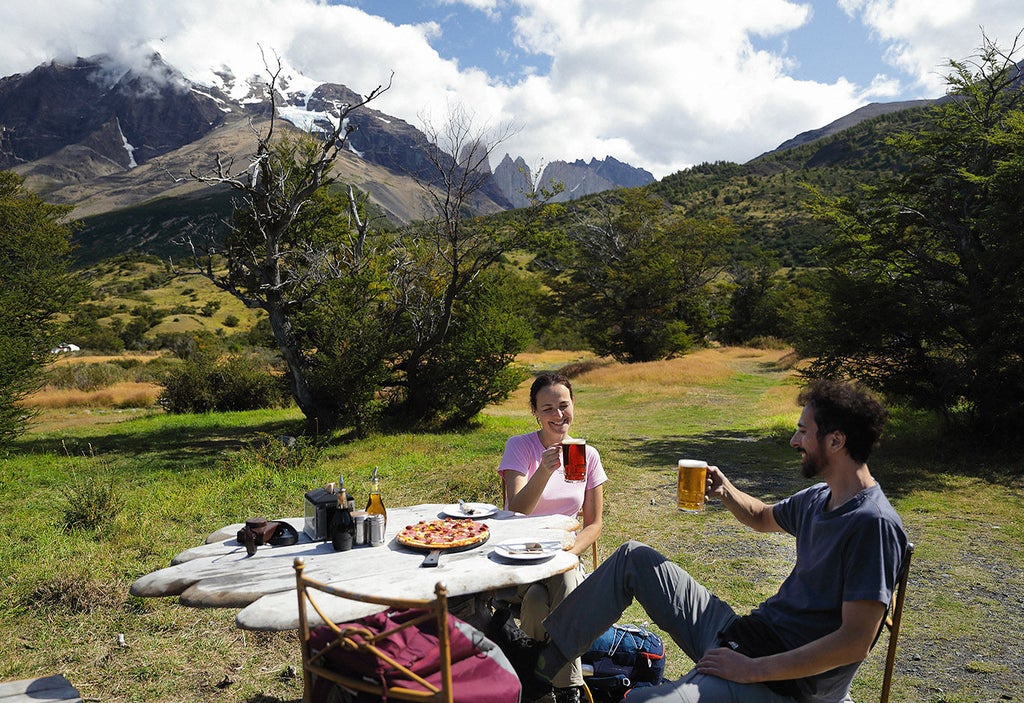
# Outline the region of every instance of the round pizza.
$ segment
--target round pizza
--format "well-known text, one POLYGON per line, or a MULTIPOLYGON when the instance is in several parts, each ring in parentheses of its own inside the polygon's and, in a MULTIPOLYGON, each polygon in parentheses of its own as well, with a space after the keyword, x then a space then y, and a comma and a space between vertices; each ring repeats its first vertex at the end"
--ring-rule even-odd
POLYGON ((451 549, 476 545, 489 539, 489 529, 486 524, 466 519, 446 518, 420 522, 405 526, 397 535, 397 541, 401 544, 412 547, 431 549, 451 549))

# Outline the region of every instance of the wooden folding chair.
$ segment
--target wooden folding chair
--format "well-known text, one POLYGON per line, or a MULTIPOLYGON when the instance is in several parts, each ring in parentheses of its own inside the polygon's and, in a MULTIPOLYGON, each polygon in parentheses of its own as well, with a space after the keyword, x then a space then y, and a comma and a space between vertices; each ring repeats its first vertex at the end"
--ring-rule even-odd
POLYGON ((438 582, 435 587, 435 598, 431 600, 384 598, 352 593, 309 578, 304 575, 304 560, 296 557, 293 564, 296 576, 299 613, 299 632, 303 671, 304 703, 312 703, 314 676, 330 681, 350 691, 362 691, 378 696, 385 700, 394 699, 435 703, 453 703, 451 644, 449 640, 447 591, 443 583, 438 582), (425 614, 396 626, 375 637, 356 638, 325 615, 310 593, 311 589, 335 596, 389 607, 426 609, 425 614), (431 620, 436 619, 441 661, 440 685, 426 681, 376 648, 375 644, 394 632, 431 620), (324 658, 335 648, 368 652, 392 665, 404 678, 417 682, 424 690, 419 690, 369 681, 355 674, 347 674, 328 667, 324 658), (307 603, 334 632, 335 638, 319 652, 313 652, 310 641, 311 633, 307 615, 307 603))
POLYGON ((912 557, 914 552, 914 543, 909 543, 905 558, 900 570, 895 593, 887 611, 883 624, 883 629, 888 630, 888 641, 880 700, 880 703, 888 703, 891 686, 893 677, 897 646, 912 557))

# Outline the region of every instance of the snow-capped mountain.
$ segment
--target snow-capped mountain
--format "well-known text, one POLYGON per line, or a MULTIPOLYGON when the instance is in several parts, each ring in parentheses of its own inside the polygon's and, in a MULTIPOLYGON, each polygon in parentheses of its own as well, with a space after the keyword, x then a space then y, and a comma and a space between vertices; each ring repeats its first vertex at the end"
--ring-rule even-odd
MULTIPOLYGON (((208 170, 216 153, 244 167, 255 145, 252 130, 265 123, 271 113, 270 74, 242 76, 225 66, 183 74, 154 53, 142 66, 118 66, 107 56, 80 58, 72 63, 53 61, 26 73, 0 78, 0 168, 15 170, 25 177, 27 186, 52 201, 74 205, 76 216, 94 215, 163 197, 182 197, 206 187, 189 178, 189 173, 208 170)), ((422 188, 439 178, 427 156, 429 144, 425 135, 407 122, 374 109, 371 102, 348 116, 355 129, 348 138, 349 154, 337 164, 341 179, 365 190, 397 222, 423 217, 430 210, 422 188)), ((362 97, 340 84, 321 82, 300 74, 282 61, 274 85, 279 118, 304 131, 327 131, 337 126, 341 106, 362 102, 362 97)), ((499 187, 500 178, 491 178, 473 205, 479 213, 493 212, 521 205, 522 188, 499 187)), ((592 187, 580 188, 584 180, 613 187, 637 184, 596 177, 583 162, 577 162, 570 180, 563 181, 566 193, 598 192, 592 187)), ((276 57, 267 62, 278 68, 276 57)))

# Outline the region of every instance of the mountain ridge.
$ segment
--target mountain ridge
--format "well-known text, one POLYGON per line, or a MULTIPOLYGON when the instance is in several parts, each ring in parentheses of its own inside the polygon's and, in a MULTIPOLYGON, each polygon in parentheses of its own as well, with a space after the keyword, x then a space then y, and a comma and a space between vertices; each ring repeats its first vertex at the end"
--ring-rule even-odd
MULTIPOLYGON (((80 59, 72 65, 50 62, 28 74, 0 78, 0 168, 13 166, 31 188, 53 202, 68 203, 83 226, 75 238, 90 260, 102 259, 105 247, 116 254, 133 248, 168 255, 172 237, 185 230, 216 229, 230 214, 230 191, 218 196, 190 174, 210 172, 216 154, 237 173, 243 173, 251 160, 256 133, 267 128, 271 113, 268 80, 238 80, 227 68, 220 71, 215 85, 197 86, 155 56, 145 71, 112 70, 95 59, 80 59), (59 140, 54 135, 76 110, 79 118, 59 140), (52 131, 40 135, 32 130, 40 123, 52 131), (183 132, 168 131, 167 125, 184 125, 183 132)), ((657 180, 646 171, 610 158, 548 163, 535 181, 523 158, 506 154, 492 171, 489 163, 479 167, 489 175, 482 190, 469 205, 473 215, 488 215, 528 205, 533 191, 557 191, 554 202, 588 198, 611 188, 648 187, 693 217, 730 216, 747 228, 753 240, 780 251, 806 251, 816 229, 798 209, 785 173, 825 185, 860 181, 885 166, 877 157, 878 136, 934 100, 868 105, 817 130, 804 132, 744 164, 701 164, 657 180), (860 125, 878 125, 862 131, 860 125)), ((437 175, 427 156, 428 137, 407 122, 365 106, 347 115, 354 129, 332 172, 339 181, 368 193, 376 208, 397 225, 433 216, 429 180, 437 175)), ((343 106, 361 103, 364 98, 341 84, 318 83, 283 71, 275 83, 278 130, 323 131, 335 127, 343 106)))
MULTIPOLYGON (((24 177, 28 188, 54 201, 74 206, 74 218, 135 205, 157 196, 174 197, 206 186, 184 183, 190 171, 208 168, 214 154, 223 153, 243 165, 254 141, 246 123, 264 127, 271 110, 269 78, 253 77, 241 80, 226 66, 210 73, 214 79, 198 85, 154 54, 145 66, 135 69, 111 65, 104 55, 77 59, 72 63, 50 61, 27 73, 0 78, 0 168, 11 168, 24 177), (154 164, 166 172, 162 181, 147 164, 154 164)), ((428 156, 429 143, 425 135, 409 123, 365 105, 350 113, 347 120, 356 128, 348 137, 349 161, 337 170, 340 178, 367 191, 393 221, 401 223, 430 216, 429 198, 412 193, 441 180, 428 156)), ((344 106, 361 103, 364 98, 342 84, 318 83, 282 68, 274 84, 279 125, 309 132, 327 132, 334 127, 344 106)), ((522 189, 502 189, 495 178, 487 179, 471 204, 478 215, 512 208, 522 189)), ((601 163, 594 162, 594 169, 607 171, 599 177, 585 168, 576 170, 580 183, 567 184, 566 191, 595 192, 595 187, 621 187, 601 163)), ((633 168, 623 164, 615 173, 633 168)))

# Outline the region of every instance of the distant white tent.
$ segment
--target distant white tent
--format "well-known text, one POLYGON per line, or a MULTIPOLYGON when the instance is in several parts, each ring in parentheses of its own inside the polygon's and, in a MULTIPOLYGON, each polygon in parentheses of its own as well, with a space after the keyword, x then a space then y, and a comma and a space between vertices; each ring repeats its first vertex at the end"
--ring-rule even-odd
POLYGON ((51 349, 51 353, 56 354, 81 351, 78 345, 71 343, 62 343, 51 349))

